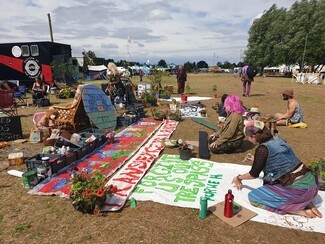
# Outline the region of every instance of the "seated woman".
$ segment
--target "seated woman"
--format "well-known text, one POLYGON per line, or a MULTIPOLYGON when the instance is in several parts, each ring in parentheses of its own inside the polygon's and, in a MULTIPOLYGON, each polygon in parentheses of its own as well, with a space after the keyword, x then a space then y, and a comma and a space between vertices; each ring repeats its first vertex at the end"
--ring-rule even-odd
POLYGON ((251 191, 248 195, 249 200, 253 206, 257 207, 280 214, 294 214, 304 216, 308 218, 321 217, 323 216, 312 203, 313 198, 317 195, 318 189, 317 181, 314 175, 297 157, 289 145, 281 138, 277 136, 272 136, 271 131, 266 128, 263 122, 255 120, 247 123, 245 127, 245 133, 248 137, 249 141, 258 146, 255 151, 255 155, 250 158, 253 162, 251 170, 243 175, 239 175, 233 178, 232 182, 240 191, 243 186, 242 181, 253 179, 259 177, 260 171, 264 171, 264 182, 263 186, 251 191))
POLYGON ((243 121, 243 117, 244 109, 240 100, 239 96, 235 95, 228 95, 224 102, 224 106, 227 113, 227 116, 223 126, 217 133, 213 133, 209 138, 210 147, 210 151, 217 154, 224 153, 232 153, 236 151, 242 144, 245 136, 243 130, 244 126, 243 121))
POLYGON ((33 105, 36 106, 37 104, 37 100, 43 98, 45 93, 46 93, 45 86, 40 77, 36 77, 35 80, 34 85, 33 83, 32 90, 33 94, 32 95, 33 101, 33 105))

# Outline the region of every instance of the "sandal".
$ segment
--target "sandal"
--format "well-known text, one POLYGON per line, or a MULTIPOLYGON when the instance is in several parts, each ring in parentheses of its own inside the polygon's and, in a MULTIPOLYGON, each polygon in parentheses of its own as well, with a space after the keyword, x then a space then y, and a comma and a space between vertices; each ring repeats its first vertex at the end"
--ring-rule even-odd
POLYGON ((183 143, 182 139, 173 140, 168 138, 164 138, 162 141, 162 144, 167 147, 176 147, 182 145, 183 143))

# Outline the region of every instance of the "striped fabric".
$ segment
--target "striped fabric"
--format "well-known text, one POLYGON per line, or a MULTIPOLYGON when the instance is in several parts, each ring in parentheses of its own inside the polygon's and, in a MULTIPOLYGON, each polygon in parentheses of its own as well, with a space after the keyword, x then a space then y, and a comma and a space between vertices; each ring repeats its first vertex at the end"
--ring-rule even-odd
POLYGON ((300 210, 304 209, 313 199, 317 194, 318 190, 318 186, 316 183, 314 175, 310 171, 306 175, 299 179, 294 181, 293 185, 287 186, 281 186, 280 184, 270 185, 265 185, 256 189, 252 191, 248 194, 249 199, 252 205, 278 214, 285 214, 288 212, 300 210))

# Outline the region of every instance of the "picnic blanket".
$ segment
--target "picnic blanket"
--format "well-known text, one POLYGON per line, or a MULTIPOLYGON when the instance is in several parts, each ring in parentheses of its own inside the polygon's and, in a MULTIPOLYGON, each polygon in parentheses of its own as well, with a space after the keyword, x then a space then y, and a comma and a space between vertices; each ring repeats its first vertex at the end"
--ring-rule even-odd
POLYGON ((173 120, 166 120, 157 132, 153 136, 135 155, 108 181, 107 185, 113 185, 117 187, 118 191, 114 193, 106 200, 105 204, 101 210, 104 211, 116 211, 121 209, 124 205, 132 191, 151 166, 156 160, 160 154, 164 147, 162 140, 165 138, 169 138, 172 133, 173 133, 177 126, 178 122, 173 120))
POLYGON ((110 176, 125 163, 128 159, 132 157, 135 153, 149 138, 161 126, 162 122, 149 118, 145 118, 131 125, 119 133, 115 137, 115 142, 111 144, 107 144, 91 153, 89 156, 74 163, 61 170, 50 178, 48 178, 29 191, 30 194, 45 195, 58 195, 62 197, 68 197, 70 192, 69 191, 71 184, 70 178, 73 170, 78 172, 85 169, 89 172, 94 169, 99 170, 100 173, 110 176))
POLYGON ((201 118, 205 118, 208 116, 202 116, 200 112, 200 111, 205 110, 206 112, 206 108, 204 107, 197 106, 193 105, 188 105, 188 106, 180 108, 181 116, 182 117, 192 117, 201 118))
MULTIPOLYGON (((239 192, 231 183, 232 178, 238 174, 242 174, 250 171, 250 166, 225 163, 218 163, 211 161, 195 158, 188 160, 181 160, 178 155, 168 155, 164 154, 160 158, 137 186, 131 196, 137 200, 152 201, 175 206, 200 209, 200 197, 206 195, 209 207, 223 201, 228 189, 232 189, 236 203, 259 214, 250 220, 295 229, 325 233, 325 223, 323 218, 308 219, 304 217, 293 215, 280 215, 258 208, 254 207, 249 203, 248 196, 249 191, 262 185, 262 178, 244 181, 244 188, 239 192)), ((313 202, 318 209, 325 215, 325 205, 323 202, 325 199, 325 191, 319 191, 318 195, 314 198, 313 202)))

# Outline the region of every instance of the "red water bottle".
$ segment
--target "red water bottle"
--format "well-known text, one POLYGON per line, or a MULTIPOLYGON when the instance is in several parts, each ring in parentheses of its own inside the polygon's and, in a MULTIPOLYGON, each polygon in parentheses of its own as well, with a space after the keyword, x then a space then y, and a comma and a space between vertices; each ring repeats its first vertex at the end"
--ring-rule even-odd
POLYGON ((234 194, 233 196, 232 191, 233 190, 229 189, 227 195, 226 193, 225 198, 224 215, 225 217, 229 218, 233 217, 233 208, 234 194))

